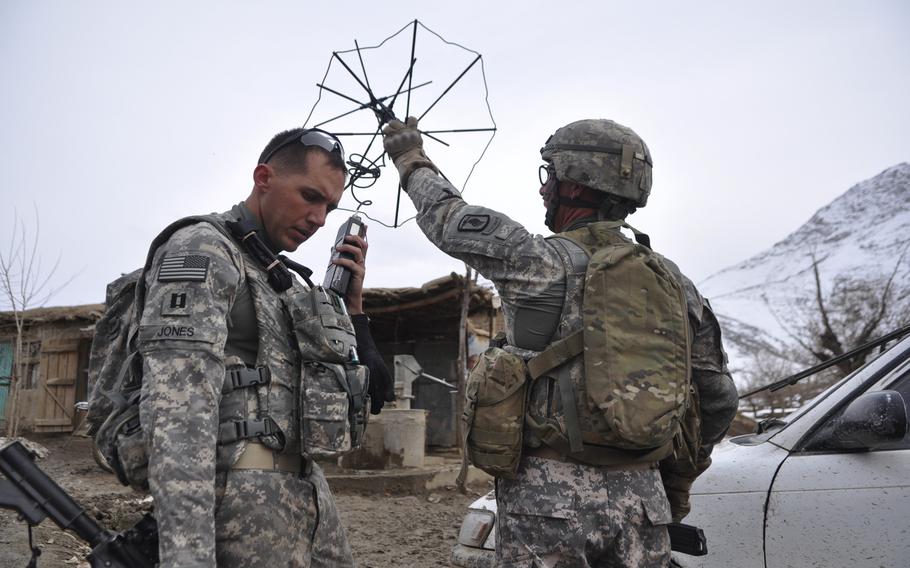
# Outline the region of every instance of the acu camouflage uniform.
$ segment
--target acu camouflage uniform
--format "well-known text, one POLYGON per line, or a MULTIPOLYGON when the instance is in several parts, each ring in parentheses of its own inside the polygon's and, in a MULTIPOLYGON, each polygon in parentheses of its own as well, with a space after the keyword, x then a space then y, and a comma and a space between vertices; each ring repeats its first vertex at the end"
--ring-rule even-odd
MULTIPOLYGON (((161 567, 262 566, 353 566, 352 556, 324 475, 316 464, 302 462, 298 424, 301 354, 286 305, 304 287, 295 281, 293 288, 279 294, 268 284, 266 272, 228 236, 206 222, 179 229, 156 253, 151 270, 146 274, 147 295, 141 323, 139 345, 144 367, 140 413, 149 453, 149 479, 159 527, 161 567), (232 389, 225 370, 256 366, 271 368, 270 384, 232 389), (237 439, 233 421, 269 417, 284 435, 268 435, 257 439, 237 439), (249 449, 273 454, 275 470, 237 468, 239 458, 249 449)), ((255 219, 242 204, 219 217, 255 219)))
MULTIPOLYGON (((497 555, 503 566, 665 566, 669 560, 669 540, 665 527, 672 517, 659 471, 651 464, 640 466, 582 464, 549 458, 545 449, 532 449, 542 442, 526 427, 525 438, 526 450, 515 479, 497 479, 498 524, 497 531, 497 555)), ((469 264, 494 283, 501 297, 509 345, 516 345, 516 330, 521 329, 525 349, 510 348, 527 357, 544 348, 551 339, 548 331, 534 328, 535 320, 527 315, 541 309, 562 314, 553 340, 560 339, 581 328, 581 295, 585 270, 575 272, 570 256, 573 251, 532 233, 500 212, 465 203, 453 186, 426 167, 417 169, 411 174, 406 188, 418 211, 417 222, 424 233, 440 250, 469 264)), ((738 406, 732 381, 727 371, 717 320, 690 280, 679 274, 685 290, 693 341, 691 357, 693 378, 701 399, 703 445, 708 449, 722 438, 738 406)), ((555 380, 538 380, 531 393, 528 413, 535 419, 548 418, 564 424, 559 387, 555 380)), ((584 383, 583 357, 578 357, 555 371, 568 374, 576 389, 584 383)), ((577 407, 582 433, 597 431, 596 417, 581 403, 577 407)), ((626 238, 615 228, 618 238, 626 238)))

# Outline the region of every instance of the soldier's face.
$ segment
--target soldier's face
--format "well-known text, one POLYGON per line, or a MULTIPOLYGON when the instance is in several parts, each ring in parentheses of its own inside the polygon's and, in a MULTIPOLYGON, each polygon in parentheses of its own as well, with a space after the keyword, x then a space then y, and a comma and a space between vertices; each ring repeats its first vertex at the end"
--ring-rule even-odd
POLYGON ((550 175, 546 180, 542 180, 542 185, 539 192, 543 199, 544 205, 546 210, 545 221, 546 226, 552 231, 556 232, 555 222, 557 211, 559 207, 558 190, 559 186, 559 182, 554 175, 550 175))
POLYGON ((328 159, 323 152, 311 152, 306 156, 305 171, 282 171, 271 167, 272 173, 260 188, 260 207, 261 221, 271 241, 277 246, 286 251, 294 251, 320 228, 325 224, 326 216, 337 207, 344 191, 344 173, 329 166, 328 159))

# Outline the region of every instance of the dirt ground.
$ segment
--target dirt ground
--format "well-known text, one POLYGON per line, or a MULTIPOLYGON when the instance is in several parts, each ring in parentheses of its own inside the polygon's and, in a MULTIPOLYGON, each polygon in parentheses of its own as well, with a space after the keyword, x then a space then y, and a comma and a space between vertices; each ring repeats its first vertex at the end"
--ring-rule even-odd
MULTIPOLYGON (((359 568, 423 567, 448 566, 450 553, 468 504, 490 488, 484 486, 472 487, 466 496, 452 487, 421 495, 371 495, 352 493, 337 485, 332 489, 359 568)), ((131 526, 152 506, 151 500, 120 485, 114 476, 101 470, 93 461, 89 439, 68 436, 33 438, 49 451, 47 457, 38 461, 38 465, 81 504, 105 529, 122 530, 131 526)), ((34 541, 42 550, 37 567, 88 567, 83 559, 90 549, 73 535, 60 530, 48 519, 32 531, 34 541)), ((27 528, 12 511, 0 510, 0 567, 27 567, 30 557, 27 528)))

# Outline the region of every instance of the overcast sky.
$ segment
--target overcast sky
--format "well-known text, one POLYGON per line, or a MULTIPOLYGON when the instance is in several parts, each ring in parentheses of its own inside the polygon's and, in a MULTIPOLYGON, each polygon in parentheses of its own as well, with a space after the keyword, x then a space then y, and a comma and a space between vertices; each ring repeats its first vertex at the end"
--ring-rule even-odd
MULTIPOLYGON (((248 195, 257 155, 273 133, 305 122, 333 51, 377 44, 416 18, 446 39, 481 53, 497 133, 463 194, 468 201, 502 210, 534 231, 545 233, 536 172, 542 143, 557 127, 579 118, 611 118, 638 131, 654 156, 654 185, 649 206, 628 219, 696 281, 767 248, 797 228, 817 210, 856 183, 910 157, 910 3, 902 1, 598 2, 175 2, 3 0, 0 4, 0 172, 0 246, 7 249, 14 208, 32 228, 34 207, 41 221, 40 248, 46 267, 61 255, 56 280, 75 279, 49 303, 53 305, 101 302, 106 282, 141 265, 151 238, 169 222, 183 215, 225 210, 248 195)), ((414 286, 464 267, 428 245, 412 222, 396 230, 371 223, 367 286, 414 286)), ((421 35, 413 81, 434 81, 423 89, 424 106, 470 62, 471 54, 421 35)), ((421 124, 431 128, 468 128, 483 118, 483 85, 476 66, 421 124)), ((452 134, 450 149, 427 143, 430 157, 456 156, 443 168, 459 186, 487 138, 452 134)), ((408 57, 389 49, 372 51, 366 64, 372 84, 389 95, 402 78, 408 57)), ((321 232, 292 256, 322 275, 332 237, 347 213, 335 212, 321 232)), ((393 197, 375 190, 376 211, 388 212, 393 197)), ((362 139, 345 139, 348 151, 362 152, 362 139)), ((344 84, 336 64, 326 81, 344 84)), ((375 127, 375 120, 360 112, 364 131, 375 127)), ((395 180, 391 168, 380 181, 395 180)))

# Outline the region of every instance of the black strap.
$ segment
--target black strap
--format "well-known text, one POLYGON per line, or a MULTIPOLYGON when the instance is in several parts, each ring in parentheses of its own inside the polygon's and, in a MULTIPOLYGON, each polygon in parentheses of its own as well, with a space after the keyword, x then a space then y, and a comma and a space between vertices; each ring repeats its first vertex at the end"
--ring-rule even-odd
POLYGON ((28 533, 29 547, 31 550, 31 557, 29 562, 26 568, 37 568, 37 561, 42 552, 40 548, 33 543, 32 525, 28 523, 28 533))
POLYGON ((269 284, 278 292, 283 292, 291 288, 293 284, 293 276, 288 268, 290 266, 303 277, 306 282, 312 287, 312 283, 309 277, 313 272, 306 267, 290 260, 283 256, 279 256, 272 252, 259 235, 257 225, 249 219, 239 219, 235 221, 226 221, 227 226, 233 236, 241 245, 260 265, 266 271, 269 284))
POLYGON ((313 274, 313 271, 307 267, 292 260, 284 255, 277 255, 286 266, 300 275, 310 288, 314 288, 314 284, 309 277, 313 274))

